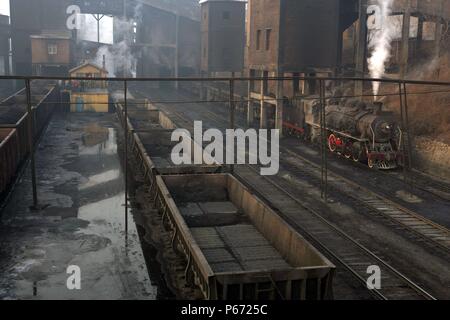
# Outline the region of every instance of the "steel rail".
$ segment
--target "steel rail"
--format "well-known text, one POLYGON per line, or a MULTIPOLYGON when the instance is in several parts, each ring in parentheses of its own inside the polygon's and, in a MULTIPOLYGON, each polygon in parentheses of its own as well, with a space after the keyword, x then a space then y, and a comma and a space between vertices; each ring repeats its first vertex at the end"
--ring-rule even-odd
MULTIPOLYGON (((315 210, 306 206, 297 199, 297 197, 275 182, 265 176, 261 176, 262 178, 285 194, 291 199, 306 210, 313 214, 317 218, 344 238, 362 250, 366 254, 373 258, 382 265, 388 269, 420 295, 429 300, 438 300, 429 293, 392 266, 379 257, 369 249, 360 243, 352 237, 335 225, 327 220, 315 210)), ((366 284, 366 280, 361 277, 358 272, 346 263, 340 257, 335 254, 325 245, 319 241, 309 232, 300 227, 297 223, 288 217, 279 209, 277 210, 283 217, 283 218, 289 221, 296 226, 321 245, 326 251, 330 253, 349 270, 352 274, 356 275, 359 280, 366 284)), ((372 289, 373 292, 384 300, 389 300, 385 294, 381 293, 379 289, 372 289)), ((257 170, 249 166, 245 166, 255 172, 255 174, 259 174, 257 170)), ((235 171, 235 175, 239 175, 238 171, 235 171)), ((268 200, 264 195, 262 198, 268 200)), ((243 181, 247 181, 244 177, 243 181)), ((242 175, 240 179, 243 179, 242 175)))
MULTIPOLYGON (((423 223, 442 232, 450 235, 450 231, 445 227, 432 221, 409 209, 369 189, 362 185, 355 182, 332 171, 330 174, 333 178, 340 180, 349 185, 355 188, 358 188, 362 190, 367 194, 372 195, 373 197, 381 199, 385 203, 394 207, 398 210, 423 223)), ((449 253, 450 249, 449 246, 435 240, 418 231, 413 227, 403 223, 397 219, 374 207, 365 201, 347 193, 346 195, 360 202, 370 209, 374 210, 381 215, 400 225, 402 227, 410 231, 424 239, 440 247, 449 253)), ((290 155, 305 162, 312 167, 319 168, 320 166, 308 159, 286 148, 282 149, 290 155)))

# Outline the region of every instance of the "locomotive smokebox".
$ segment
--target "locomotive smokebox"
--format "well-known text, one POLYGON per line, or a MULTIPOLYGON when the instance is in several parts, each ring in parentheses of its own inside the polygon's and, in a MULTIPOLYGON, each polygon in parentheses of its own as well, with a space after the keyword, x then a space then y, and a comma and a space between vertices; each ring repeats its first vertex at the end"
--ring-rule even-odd
POLYGON ((381 114, 383 110, 383 103, 381 102, 374 102, 374 106, 373 111, 374 115, 381 115, 381 114))

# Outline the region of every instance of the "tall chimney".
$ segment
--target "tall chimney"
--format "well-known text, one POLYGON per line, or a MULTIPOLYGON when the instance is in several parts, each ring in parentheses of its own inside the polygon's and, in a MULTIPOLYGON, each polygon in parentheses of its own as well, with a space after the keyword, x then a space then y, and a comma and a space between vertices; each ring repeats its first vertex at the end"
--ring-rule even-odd
POLYGON ((102 57, 102 66, 105 71, 106 69, 106 57, 104 54, 102 57))

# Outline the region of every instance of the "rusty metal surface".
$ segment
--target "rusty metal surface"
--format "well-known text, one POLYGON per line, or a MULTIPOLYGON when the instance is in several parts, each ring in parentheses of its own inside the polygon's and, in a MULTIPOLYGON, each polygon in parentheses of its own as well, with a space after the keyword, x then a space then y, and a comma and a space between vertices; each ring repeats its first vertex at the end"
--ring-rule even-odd
MULTIPOLYGON (((4 100, 0 106, 0 174, 2 177, 0 180, 0 194, 6 191, 16 176, 18 170, 23 164, 30 153, 30 147, 28 139, 30 133, 30 129, 28 125, 28 113, 26 109, 26 101, 23 101, 24 90, 21 91, 4 100)), ((49 120, 59 98, 59 90, 55 87, 48 88, 45 84, 44 86, 36 86, 32 91, 33 97, 32 101, 34 105, 32 109, 35 124, 33 132, 31 135, 34 141, 37 141, 49 120)))
MULTIPOLYGON (((157 176, 158 192, 156 203, 173 233, 174 244, 183 252, 188 262, 188 270, 191 271, 206 299, 229 298, 235 297, 228 295, 228 287, 232 285, 255 284, 254 295, 259 296, 257 286, 267 282, 274 292, 282 281, 305 281, 311 279, 328 283, 323 291, 316 286, 315 297, 324 298, 331 282, 334 266, 296 233, 262 202, 254 196, 241 184, 230 175, 218 174, 195 175, 157 176), (200 227, 192 226, 185 215, 203 216, 207 224, 200 227), (276 248, 285 245, 283 241, 274 241, 275 232, 280 235, 288 233, 291 245, 280 250, 276 248), (237 222, 224 222, 220 219, 207 219, 208 215, 214 217, 223 214, 236 216, 237 222), (257 211, 248 210, 248 204, 256 200, 253 210, 257 207, 262 210, 261 214, 265 223, 256 222, 257 211), (236 201, 236 194, 241 194, 243 203, 236 201), (303 263, 298 263, 301 254, 303 263)), ((289 290, 279 295, 289 299, 293 297, 289 290)), ((299 293, 298 298, 307 297, 299 293)))
POLYGON ((14 178, 19 161, 18 137, 16 129, 0 129, 0 195, 5 192, 7 188, 14 178))
POLYGON ((230 226, 214 228, 197 228, 192 230, 193 236, 202 250, 206 258, 211 265, 214 272, 222 273, 224 272, 247 271, 278 269, 288 269, 291 267, 273 247, 253 225, 238 224, 230 226))
MULTIPOLYGON (((131 147, 134 154, 140 162, 141 166, 148 175, 154 172, 160 174, 203 173, 210 173, 221 172, 222 168, 218 165, 211 165, 193 166, 187 165, 177 166, 172 163, 171 157, 173 148, 178 142, 172 142, 171 137, 172 133, 176 126, 169 116, 163 112, 155 109, 150 105, 139 103, 132 104, 128 114, 128 119, 125 121, 124 108, 121 103, 116 103, 116 111, 123 128, 127 122, 130 133, 128 136, 131 147)), ((192 148, 196 144, 192 140, 192 148)))

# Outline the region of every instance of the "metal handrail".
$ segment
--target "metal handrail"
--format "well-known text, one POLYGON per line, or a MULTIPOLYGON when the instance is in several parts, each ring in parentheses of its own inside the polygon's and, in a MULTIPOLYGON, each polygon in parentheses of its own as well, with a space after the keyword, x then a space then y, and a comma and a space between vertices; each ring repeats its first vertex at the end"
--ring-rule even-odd
MULTIPOLYGON (((157 82, 191 82, 195 81, 200 82, 235 81, 281 81, 304 80, 331 81, 351 81, 374 82, 400 84, 430 85, 441 86, 450 86, 450 82, 444 81, 435 81, 413 80, 400 79, 378 78, 350 77, 328 77, 330 76, 320 77, 306 76, 302 77, 221 77, 213 78, 215 77, 143 77, 133 78, 119 77, 115 78, 109 77, 97 77, 89 78, 89 80, 94 81, 125 82, 123 81, 136 82, 144 82, 148 81, 157 82)), ((86 80, 86 77, 71 77, 49 76, 19 76, 9 75, 7 76, 0 76, 0 80, 52 80, 70 81, 73 80, 86 80)))

